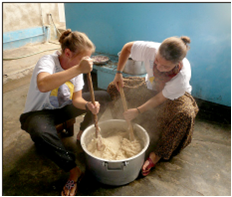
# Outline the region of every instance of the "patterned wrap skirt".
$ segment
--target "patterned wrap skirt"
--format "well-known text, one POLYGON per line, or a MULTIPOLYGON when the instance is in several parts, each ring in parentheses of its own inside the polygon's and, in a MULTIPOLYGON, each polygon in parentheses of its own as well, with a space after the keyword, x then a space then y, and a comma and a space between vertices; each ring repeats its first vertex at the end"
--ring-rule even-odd
MULTIPOLYGON (((138 116, 132 121, 142 126, 149 134, 151 143, 149 148, 157 155, 163 159, 168 160, 173 156, 177 154, 188 145, 191 143, 194 127, 195 118, 199 110, 199 109, 194 99, 187 91, 184 95, 177 99, 173 100, 168 100, 163 103, 155 108, 149 110, 138 116)), ((150 90, 146 88, 145 78, 135 77, 128 77, 123 79, 124 81, 124 92, 126 97, 128 108, 133 108, 138 107, 157 94, 156 92, 150 90)), ((123 107, 119 92, 118 91, 112 82, 108 85, 107 91, 110 95, 113 101, 111 106, 112 117, 116 119, 123 119, 123 107)))

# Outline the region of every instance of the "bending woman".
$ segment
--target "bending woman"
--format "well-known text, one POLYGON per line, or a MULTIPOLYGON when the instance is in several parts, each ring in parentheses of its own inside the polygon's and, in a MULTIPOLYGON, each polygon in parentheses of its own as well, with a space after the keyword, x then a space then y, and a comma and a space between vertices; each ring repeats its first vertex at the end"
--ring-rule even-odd
POLYGON ((191 141, 194 124, 194 120, 198 111, 198 107, 194 99, 191 95, 192 88, 190 84, 191 72, 190 63, 185 57, 189 48, 188 44, 190 43, 189 37, 184 36, 182 37, 171 37, 166 39, 161 43, 141 41, 130 42, 124 45, 119 58, 116 75, 113 82, 108 87, 108 91, 115 102, 118 95, 118 91, 120 87, 124 87, 128 103, 130 109, 123 113, 124 117, 127 121, 133 120, 146 128, 151 134, 158 133, 158 139, 156 143, 152 144, 154 146, 148 158, 143 165, 142 169, 142 173, 144 176, 148 175, 152 167, 162 158, 167 160, 174 155, 187 146, 191 141), (130 84, 133 84, 133 77, 125 79, 122 74, 125 64, 129 57, 136 61, 143 61, 147 72, 146 76, 143 83, 136 88, 128 88, 128 79, 130 84))
POLYGON ((106 108, 107 104, 110 100, 110 97, 106 91, 96 91, 95 94, 96 101, 94 105, 90 102, 91 98, 89 93, 82 93, 83 85, 84 87, 83 73, 88 73, 92 71, 93 63, 90 57, 95 50, 95 46, 85 34, 80 32, 71 32, 71 30, 66 30, 61 36, 59 40, 62 49, 61 54, 58 50, 53 54, 43 56, 37 63, 33 72, 25 107, 24 113, 20 116, 21 128, 29 133, 37 148, 38 148, 42 151, 61 168, 65 171, 70 172, 69 180, 63 188, 62 195, 75 195, 77 190, 77 184, 80 180, 82 176, 82 172, 75 162, 75 156, 63 146, 62 142, 57 133, 56 126, 70 119, 86 113, 83 121, 80 125, 80 130, 78 138, 84 129, 88 126, 93 123, 93 118, 92 114, 102 114, 106 108))

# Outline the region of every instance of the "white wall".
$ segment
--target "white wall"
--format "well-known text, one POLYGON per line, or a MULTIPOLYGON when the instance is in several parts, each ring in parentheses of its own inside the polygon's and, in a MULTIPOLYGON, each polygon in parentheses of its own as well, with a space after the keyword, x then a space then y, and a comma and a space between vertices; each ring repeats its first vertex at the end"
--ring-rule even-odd
POLYGON ((65 26, 65 21, 64 8, 63 3, 3 3, 3 33, 8 32, 14 31, 40 26, 44 25, 48 25, 48 19, 47 14, 52 14, 52 17, 57 27, 61 26, 65 26))

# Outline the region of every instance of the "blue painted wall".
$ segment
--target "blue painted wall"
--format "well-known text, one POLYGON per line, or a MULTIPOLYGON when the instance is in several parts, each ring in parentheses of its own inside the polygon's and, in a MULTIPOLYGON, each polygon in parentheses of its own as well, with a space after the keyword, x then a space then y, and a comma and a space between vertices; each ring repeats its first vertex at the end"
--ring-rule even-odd
POLYGON ((7 32, 3 34, 3 50, 7 50, 21 47, 29 43, 34 43, 47 41, 49 38, 50 32, 50 28, 43 26, 45 27, 36 27, 25 29, 19 30, 17 31, 7 32))
POLYGON ((191 38, 191 48, 187 55, 192 67, 192 76, 191 83, 193 87, 192 95, 197 98, 228 106, 231 106, 231 3, 65 3, 66 24, 67 28, 74 30, 85 32, 95 44, 97 52, 101 52, 116 55, 121 49, 126 42, 137 40, 144 40, 161 42, 166 38, 172 36, 179 36, 186 35, 191 38))

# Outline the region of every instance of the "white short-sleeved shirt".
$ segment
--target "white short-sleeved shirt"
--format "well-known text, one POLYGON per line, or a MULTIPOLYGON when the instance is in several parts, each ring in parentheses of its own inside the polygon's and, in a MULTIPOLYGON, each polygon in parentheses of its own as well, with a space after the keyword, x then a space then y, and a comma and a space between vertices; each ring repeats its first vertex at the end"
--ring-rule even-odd
POLYGON ((35 67, 32 76, 29 89, 25 106, 24 113, 32 111, 36 111, 44 109, 54 109, 63 107, 68 104, 72 103, 72 99, 73 93, 82 90, 84 85, 83 74, 81 74, 77 76, 63 84, 59 87, 51 91, 43 93, 39 91, 37 84, 37 75, 42 72, 46 72, 47 73, 52 74, 63 71, 63 69, 60 64, 58 56, 61 54, 57 51, 54 54, 50 55, 46 55, 40 58, 35 67))
MULTIPOLYGON (((135 41, 131 49, 131 58, 136 61, 143 61, 147 72, 146 79, 147 88, 153 90, 155 90, 154 86, 153 65, 155 58, 156 55, 161 44, 161 43, 145 41, 135 41)), ((190 82, 191 74, 191 69, 189 61, 185 58, 181 61, 183 62, 183 67, 179 73, 169 81, 165 84, 164 88, 162 91, 163 96, 171 100, 177 99, 181 96, 183 96, 185 92, 187 92, 191 94, 192 87, 189 82, 190 82)))

